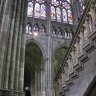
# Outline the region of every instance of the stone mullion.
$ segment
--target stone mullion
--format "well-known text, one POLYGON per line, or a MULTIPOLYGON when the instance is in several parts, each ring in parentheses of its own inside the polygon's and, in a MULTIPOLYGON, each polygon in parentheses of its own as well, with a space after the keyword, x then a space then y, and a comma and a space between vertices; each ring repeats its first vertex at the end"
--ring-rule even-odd
MULTIPOLYGON (((16 56, 16 60, 15 73, 15 77, 16 75, 15 80, 15 89, 18 90, 19 90, 19 77, 20 67, 19 69, 20 63, 20 54, 21 42, 22 30, 23 18, 22 19, 23 15, 23 10, 20 11, 22 12, 19 13, 21 13, 20 20, 20 26, 18 36, 17 46, 17 50, 16 54, 17 52, 16 56)), ((21 5, 22 4, 21 8, 22 9, 23 5, 24 6, 22 3, 23 1, 24 0, 22 0, 21 5)))
POLYGON ((9 76, 10 72, 9 74, 10 66, 11 53, 12 41, 14 28, 15 20, 16 10, 17 2, 13 2, 15 3, 13 12, 12 15, 13 13, 12 20, 11 27, 9 35, 8 45, 7 54, 6 53, 7 56, 6 57, 5 70, 4 83, 4 88, 8 88, 9 81, 8 83, 9 79, 9 76))
POLYGON ((27 14, 26 16, 27 8, 27 0, 23 0, 22 5, 23 3, 22 9, 25 9, 23 10, 22 10, 22 14, 23 18, 22 16, 23 20, 22 29, 21 44, 20 55, 20 62, 19 69, 20 67, 19 72, 19 83, 18 81, 19 85, 19 90, 22 91, 23 91, 24 83, 24 70, 25 56, 25 46, 26 42, 25 37, 26 39, 25 35, 26 37, 25 31, 26 33, 26 18, 27 14))
POLYGON ((3 72, 4 62, 4 53, 6 56, 5 52, 6 54, 5 49, 7 45, 6 42, 8 38, 9 26, 10 28, 11 21, 11 17, 10 19, 11 15, 11 11, 12 7, 11 9, 12 5, 11 7, 12 3, 12 0, 8 1, 10 0, 6 0, 5 4, 4 13, 3 11, 4 17, 3 15, 2 20, 0 32, 0 86, 2 86, 3 82, 2 84, 3 80, 2 82, 2 75, 5 74, 1 72, 3 72))
POLYGON ((20 16, 21 4, 21 0, 19 0, 18 2, 17 0, 17 4, 16 15, 15 26, 13 36, 12 49, 11 53, 12 52, 11 56, 11 60, 10 65, 11 63, 10 68, 10 73, 9 86, 10 89, 14 89, 14 83, 15 77, 14 79, 15 75, 15 69, 16 55, 17 42, 19 29, 20 20, 20 16))

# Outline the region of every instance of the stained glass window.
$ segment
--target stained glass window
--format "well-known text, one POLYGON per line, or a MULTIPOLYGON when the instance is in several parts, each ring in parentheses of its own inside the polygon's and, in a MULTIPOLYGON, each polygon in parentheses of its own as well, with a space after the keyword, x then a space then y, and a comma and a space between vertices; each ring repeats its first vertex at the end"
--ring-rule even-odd
POLYGON ((73 17, 72 19, 71 5, 70 0, 51 0, 52 4, 51 2, 51 18, 52 20, 57 20, 57 22, 61 22, 66 23, 73 24, 73 19, 72 21, 73 17), (55 11, 56 9, 56 13, 55 11), (62 15, 61 13, 62 11, 62 15), (62 20, 63 18, 63 22, 62 20), (58 19, 56 19, 56 18, 57 18, 58 19))
MULTIPOLYGON (((51 16, 51 20, 54 21, 66 23, 73 24, 73 21, 71 9, 71 5, 70 0, 51 0, 51 10, 50 14, 51 16)), ((35 19, 36 18, 46 19, 46 5, 45 1, 47 0, 30 0, 28 3, 27 15, 28 17, 32 17, 34 15, 35 19), (34 9, 33 7, 34 5, 34 9), (33 13, 34 11, 34 14, 33 13)), ((80 3, 81 5, 83 4, 81 3, 80 3)), ((83 10, 81 9, 80 9, 81 11, 83 10)), ((79 1, 81 2, 82 0, 79 1)))
POLYGON ((51 6, 51 17, 54 21, 56 19, 55 8, 56 7, 51 6))
POLYGON ((60 8, 57 7, 56 10, 57 21, 60 22, 61 20, 61 12, 60 8))
POLYGON ((69 24, 72 24, 73 22, 72 17, 72 13, 69 9, 68 11, 68 20, 69 24))
POLYGON ((44 4, 42 4, 41 7, 41 11, 40 12, 41 18, 46 18, 46 8, 44 4))
POLYGON ((63 22, 66 23, 67 23, 67 14, 66 9, 63 9, 62 12, 63 18, 63 22))
POLYGON ((29 1, 27 11, 27 15, 28 17, 32 17, 33 13, 33 4, 34 3, 30 2, 29 1))
POLYGON ((38 18, 40 17, 40 7, 39 3, 36 3, 35 5, 35 9, 34 14, 35 12, 34 16, 38 18))

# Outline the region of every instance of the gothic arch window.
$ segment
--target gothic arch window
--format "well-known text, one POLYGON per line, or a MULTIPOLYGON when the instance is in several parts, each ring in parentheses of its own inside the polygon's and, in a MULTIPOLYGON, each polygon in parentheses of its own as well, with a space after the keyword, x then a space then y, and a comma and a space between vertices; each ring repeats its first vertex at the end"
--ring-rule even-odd
POLYGON ((46 17, 46 11, 45 0, 29 0, 28 4, 27 13, 27 17, 32 17, 34 15, 34 17, 37 18, 45 19, 46 17), (34 14, 32 13, 34 12, 34 14))
POLYGON ((52 4, 51 2, 51 19, 53 20, 57 20, 57 22, 61 22, 66 23, 73 24, 73 18, 71 8, 71 4, 70 0, 51 0, 52 4), (63 20, 63 21, 62 22, 62 20, 63 20))
POLYGON ((34 3, 30 2, 29 1, 27 11, 27 15, 28 17, 32 17, 33 13, 33 4, 34 3))
POLYGON ((51 19, 54 20, 56 19, 56 16, 55 7, 51 6, 51 19))
POLYGON ((46 6, 43 4, 42 3, 41 8, 40 14, 42 19, 45 18, 46 18, 46 6))
POLYGON ((72 15, 71 10, 68 10, 68 20, 69 24, 72 24, 73 23, 72 19, 72 15))
POLYGON ((62 9, 63 21, 65 23, 67 23, 67 14, 66 9, 62 9))
POLYGON ((40 17, 40 7, 39 3, 37 3, 35 4, 34 15, 37 19, 38 18, 40 17))
POLYGON ((57 7, 56 10, 57 22, 61 22, 61 12, 60 8, 57 7))

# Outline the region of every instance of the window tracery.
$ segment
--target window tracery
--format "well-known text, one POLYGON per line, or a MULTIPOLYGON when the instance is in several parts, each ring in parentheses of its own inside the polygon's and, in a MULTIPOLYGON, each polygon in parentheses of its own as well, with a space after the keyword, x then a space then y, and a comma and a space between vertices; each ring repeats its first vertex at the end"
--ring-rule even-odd
MULTIPOLYGON (((61 0, 51 0, 51 11, 50 16, 51 14, 51 20, 54 21, 66 23, 73 24, 73 20, 71 8, 71 4, 70 0, 63 0, 65 1, 61 0)), ((46 19, 46 2, 45 1, 47 0, 29 0, 28 4, 27 15, 28 17, 32 17, 34 15, 34 18, 46 19), (34 14, 33 13, 34 11, 34 14)))

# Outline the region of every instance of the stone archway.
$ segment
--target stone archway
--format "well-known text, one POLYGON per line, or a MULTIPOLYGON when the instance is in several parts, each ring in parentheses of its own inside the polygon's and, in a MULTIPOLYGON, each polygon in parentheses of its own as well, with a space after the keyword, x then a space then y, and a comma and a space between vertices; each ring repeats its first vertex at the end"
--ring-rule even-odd
POLYGON ((40 96, 41 92, 41 88, 42 84, 41 82, 42 76, 42 72, 44 71, 43 60, 43 56, 42 52, 40 48, 36 43, 32 42, 28 42, 26 45, 25 52, 25 63, 24 78, 24 89, 27 85, 29 87, 31 92, 32 96, 40 96))

